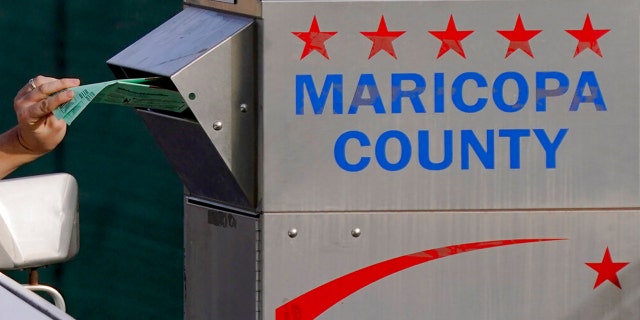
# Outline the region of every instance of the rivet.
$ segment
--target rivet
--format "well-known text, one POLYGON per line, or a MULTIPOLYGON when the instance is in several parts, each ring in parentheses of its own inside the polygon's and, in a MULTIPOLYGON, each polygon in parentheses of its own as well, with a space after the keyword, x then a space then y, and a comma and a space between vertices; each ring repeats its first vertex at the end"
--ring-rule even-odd
POLYGON ((243 103, 240 106, 240 110, 242 113, 246 113, 248 111, 248 107, 247 104, 243 103))
POLYGON ((218 131, 222 129, 222 122, 218 121, 213 123, 213 129, 217 131, 218 131))
POLYGON ((361 235, 361 231, 360 228, 355 228, 351 230, 351 235, 356 238, 360 236, 361 235))
POLYGON ((293 228, 288 231, 288 236, 291 238, 295 238, 298 234, 298 233, 297 229, 293 228))

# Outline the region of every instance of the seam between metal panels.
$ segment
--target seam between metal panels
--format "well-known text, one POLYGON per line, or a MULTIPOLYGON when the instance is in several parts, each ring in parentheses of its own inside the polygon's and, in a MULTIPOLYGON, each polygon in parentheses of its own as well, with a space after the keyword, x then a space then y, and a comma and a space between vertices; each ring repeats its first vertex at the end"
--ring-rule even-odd
POLYGON ((501 212, 568 212, 577 212, 620 211, 639 211, 640 207, 594 207, 590 208, 519 208, 497 209, 428 209, 392 210, 336 210, 330 209, 323 211, 318 210, 312 211, 298 210, 266 211, 261 213, 266 215, 289 214, 293 213, 300 214, 335 213, 389 213, 399 212, 406 213, 478 213, 501 212))
POLYGON ((262 219, 255 222, 256 231, 256 235, 255 237, 256 241, 255 246, 256 253, 255 254, 256 259, 255 272, 256 285, 255 290, 255 300, 256 320, 262 320, 262 244, 261 235, 262 223, 262 219))

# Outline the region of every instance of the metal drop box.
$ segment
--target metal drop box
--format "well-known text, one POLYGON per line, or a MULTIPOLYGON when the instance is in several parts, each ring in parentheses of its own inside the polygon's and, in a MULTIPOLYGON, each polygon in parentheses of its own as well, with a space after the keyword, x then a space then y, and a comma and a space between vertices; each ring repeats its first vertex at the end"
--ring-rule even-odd
POLYGON ((640 2, 623 0, 615 5, 598 0, 528 1, 206 1, 186 1, 183 11, 107 61, 117 78, 153 75, 166 77, 189 105, 189 110, 179 114, 137 109, 184 184, 185 246, 185 319, 591 319, 634 319, 639 317, 640 213, 639 100, 640 2))

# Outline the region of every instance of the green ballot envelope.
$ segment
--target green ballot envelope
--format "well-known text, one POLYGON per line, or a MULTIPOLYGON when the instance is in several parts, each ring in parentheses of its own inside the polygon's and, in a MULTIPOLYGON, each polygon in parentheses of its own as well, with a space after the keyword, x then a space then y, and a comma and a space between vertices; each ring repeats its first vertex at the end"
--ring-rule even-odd
POLYGON ((143 78, 116 80, 79 86, 68 89, 74 91, 74 96, 72 100, 58 107, 52 113, 59 119, 63 119, 69 126, 73 121, 90 103, 98 103, 118 105, 132 107, 145 108, 178 112, 182 112, 188 107, 181 95, 176 91, 157 86, 162 78, 156 77, 150 78, 143 78))

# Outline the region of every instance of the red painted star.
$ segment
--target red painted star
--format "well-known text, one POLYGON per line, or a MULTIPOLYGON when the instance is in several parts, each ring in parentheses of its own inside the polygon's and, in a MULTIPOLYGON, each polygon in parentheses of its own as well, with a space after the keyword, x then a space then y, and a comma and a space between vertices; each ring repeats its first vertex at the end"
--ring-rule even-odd
POLYGON ((630 263, 628 262, 613 262, 610 255, 609 248, 607 247, 604 254, 602 261, 598 263, 597 262, 585 263, 588 266, 597 272, 598 274, 596 281, 594 285, 594 289, 604 282, 608 280, 621 289, 621 286, 616 273, 630 263))
POLYGON ((591 22, 589 14, 587 14, 582 30, 564 30, 568 33, 574 37, 578 40, 578 44, 575 51, 574 56, 575 57, 579 54, 586 49, 590 49, 599 56, 602 57, 602 53, 598 44, 598 39, 610 31, 610 29, 594 29, 591 22))
POLYGON ((405 33, 405 31, 389 31, 387 27, 384 15, 382 15, 379 24, 377 31, 373 32, 361 32, 361 34, 368 38, 373 42, 369 57, 368 59, 370 59, 379 52, 383 50, 390 54, 393 58, 397 59, 392 42, 393 41, 405 33))
POLYGON ((300 60, 304 59, 308 55, 312 52, 316 51, 323 55, 326 59, 330 59, 329 58, 325 45, 325 41, 334 36, 338 32, 321 32, 318 24, 316 16, 314 16, 309 31, 305 32, 291 32, 296 36, 305 42, 305 46, 301 55, 300 60))
POLYGON ((529 42, 529 41, 543 30, 526 30, 522 21, 520 14, 519 13, 514 29, 512 30, 497 30, 497 32, 510 41, 505 58, 509 57, 512 53, 519 49, 526 53, 532 58, 534 58, 529 42))
POLYGON ((464 51, 462 47, 461 41, 475 31, 469 30, 457 30, 454 20, 452 15, 450 15, 446 31, 427 31, 437 38, 442 42, 437 58, 439 58, 443 55, 450 50, 457 52, 461 56, 466 59, 464 51))

